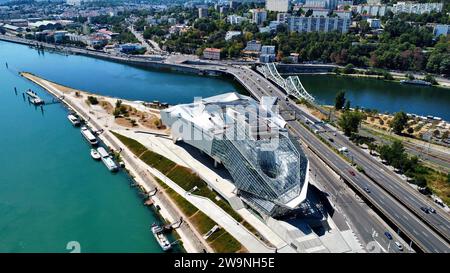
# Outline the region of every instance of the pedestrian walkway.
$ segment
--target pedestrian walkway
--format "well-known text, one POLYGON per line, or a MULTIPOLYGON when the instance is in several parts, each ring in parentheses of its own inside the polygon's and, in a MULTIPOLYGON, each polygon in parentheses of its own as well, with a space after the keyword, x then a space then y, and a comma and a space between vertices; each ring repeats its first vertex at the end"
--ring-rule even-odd
POLYGON ((189 193, 182 188, 177 184, 157 170, 151 167, 148 167, 149 172, 156 177, 161 180, 176 192, 192 204, 222 227, 242 244, 249 252, 262 253, 266 253, 275 252, 275 248, 268 247, 258 239, 255 235, 250 232, 226 212, 220 207, 209 199, 207 198, 189 193))
MULTIPOLYGON (((204 165, 197 159, 193 157, 183 148, 175 144, 171 140, 152 135, 137 133, 127 130, 122 130, 117 132, 138 141, 149 149, 166 157, 176 163, 191 169, 196 172, 199 176, 226 199, 229 200, 236 197, 235 188, 231 181, 223 178, 218 173, 204 165)), ((264 223, 261 219, 256 216, 246 208, 242 207, 236 210, 245 220, 256 229, 259 234, 260 234, 276 248, 281 252, 295 252, 295 250, 290 246, 279 236, 264 223)))

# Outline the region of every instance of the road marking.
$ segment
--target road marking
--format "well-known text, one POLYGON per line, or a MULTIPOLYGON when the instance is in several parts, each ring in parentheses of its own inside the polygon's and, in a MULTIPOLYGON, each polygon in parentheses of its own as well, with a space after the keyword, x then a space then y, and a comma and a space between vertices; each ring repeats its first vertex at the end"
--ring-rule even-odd
POLYGON ((429 238, 427 237, 429 237, 428 234, 426 234, 423 230, 422 233, 425 237, 429 238))
POLYGON ((407 220, 409 220, 407 216, 403 215, 403 217, 407 220))

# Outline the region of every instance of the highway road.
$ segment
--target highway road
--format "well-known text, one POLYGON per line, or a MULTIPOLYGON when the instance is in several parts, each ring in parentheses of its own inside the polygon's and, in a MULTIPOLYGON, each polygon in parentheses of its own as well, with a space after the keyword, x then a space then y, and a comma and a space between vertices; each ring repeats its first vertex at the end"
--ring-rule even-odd
MULTIPOLYGON (((318 139, 316 135, 296 121, 287 121, 292 131, 296 135, 325 162, 358 190, 365 198, 382 212, 391 222, 395 224, 425 252, 450 252, 450 247, 443 239, 426 225, 417 216, 407 209, 395 199, 385 190, 371 180, 366 176, 360 173, 325 144, 318 139), (365 186, 370 188, 370 194, 364 191, 365 186), (353 172, 353 176, 349 171, 353 172)), ((253 95, 258 99, 262 96, 276 96, 283 98, 287 96, 270 82, 255 72, 247 68, 228 67, 228 72, 235 74, 238 79, 248 90, 252 90, 253 95)), ((295 111, 297 117, 304 118, 305 116, 314 120, 316 119, 304 112, 296 105, 291 103, 287 103, 281 98, 278 104, 281 110, 295 111)))
POLYGON ((438 232, 448 240, 450 237, 450 231, 448 215, 441 209, 434 205, 430 205, 430 202, 420 193, 409 185, 395 173, 382 163, 371 156, 349 141, 346 137, 339 133, 337 133, 335 137, 332 132, 327 131, 318 134, 321 135, 326 139, 335 139, 330 144, 337 149, 344 146, 349 148, 349 152, 347 157, 351 158, 355 163, 362 167, 367 175, 378 184, 401 202, 405 204, 408 208, 416 213, 419 217, 424 219, 437 229, 438 232), (430 207, 430 206, 434 207, 437 213, 425 213, 419 208, 424 207, 430 207))
MULTIPOLYGON (((339 212, 345 216, 345 220, 351 225, 352 229, 363 242, 366 247, 368 252, 376 252, 376 249, 370 249, 370 243, 376 241, 378 244, 380 252, 400 253, 401 252, 411 252, 409 245, 407 246, 396 232, 388 227, 365 202, 364 202, 333 172, 328 168, 324 167, 324 163, 316 155, 307 149, 306 152, 310 163, 311 175, 314 179, 330 197, 329 198, 339 212), (399 250, 393 242, 400 242, 403 246, 403 250, 399 250), (385 232, 389 232, 394 239, 390 240, 386 237, 385 232)), ((339 220, 335 219, 335 222, 339 220)))

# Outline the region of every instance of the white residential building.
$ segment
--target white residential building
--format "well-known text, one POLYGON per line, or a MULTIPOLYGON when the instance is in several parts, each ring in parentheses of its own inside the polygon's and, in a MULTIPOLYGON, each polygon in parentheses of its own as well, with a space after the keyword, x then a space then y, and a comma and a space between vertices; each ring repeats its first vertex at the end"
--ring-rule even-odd
POLYGON ((433 11, 437 12, 441 12, 443 8, 443 3, 425 3, 403 2, 399 2, 395 4, 394 3, 392 10, 394 14, 402 13, 406 13, 421 14, 428 13, 433 11))
POLYGON ((322 8, 315 8, 310 10, 312 10, 312 16, 317 17, 327 17, 329 15, 330 11, 328 9, 322 8))
POLYGON ((288 13, 278 13, 277 16, 277 21, 281 23, 286 23, 288 18, 292 15, 288 13))
POLYGON ((233 25, 238 25, 245 21, 249 20, 245 17, 240 16, 236 15, 230 15, 228 16, 227 17, 228 24, 229 23, 233 25))
POLYGON ((341 10, 335 10, 334 13, 335 14, 340 18, 343 19, 351 19, 351 15, 352 17, 351 11, 341 10))
POLYGON ((271 11, 282 12, 286 12, 289 10, 290 6, 290 0, 267 0, 266 3, 266 10, 271 11))
POLYGON ((203 18, 208 17, 208 8, 206 7, 199 7, 198 10, 198 18, 203 18))
POLYGON ((388 9, 389 8, 385 5, 357 5, 355 10, 357 14, 358 13, 364 15, 368 15, 374 17, 380 16, 381 17, 385 15, 388 9))
POLYGON ((205 48, 203 52, 203 58, 207 59, 216 60, 220 60, 220 56, 221 50, 216 48, 205 48))
POLYGON ((69 5, 76 6, 80 6, 80 5, 82 1, 83 0, 66 0, 66 4, 69 5))
POLYGON ((438 37, 442 35, 446 36, 450 34, 450 25, 438 24, 434 26, 434 30, 433 32, 435 37, 438 37))
POLYGON ((370 28, 375 29, 380 29, 381 27, 381 21, 380 19, 370 18, 368 20, 367 18, 368 25, 369 23, 370 28))
POLYGON ((269 45, 271 46, 265 45, 261 47, 261 54, 275 54, 275 46, 269 45))
POLYGON ((261 25, 266 21, 267 17, 267 11, 263 9, 253 9, 249 11, 252 13, 252 22, 258 25, 261 25))
POLYGON ((287 23, 289 31, 294 32, 328 32, 337 31, 341 33, 345 33, 348 32, 351 23, 351 19, 344 19, 336 17, 303 17, 293 16, 287 19, 287 23))
POLYGON ((225 36, 225 40, 228 41, 232 39, 234 37, 239 36, 243 33, 240 31, 227 31, 226 35, 225 36))
POLYGON ((306 9, 313 8, 324 8, 328 9, 333 10, 336 8, 338 4, 338 0, 306 0, 304 5, 302 6, 306 9))

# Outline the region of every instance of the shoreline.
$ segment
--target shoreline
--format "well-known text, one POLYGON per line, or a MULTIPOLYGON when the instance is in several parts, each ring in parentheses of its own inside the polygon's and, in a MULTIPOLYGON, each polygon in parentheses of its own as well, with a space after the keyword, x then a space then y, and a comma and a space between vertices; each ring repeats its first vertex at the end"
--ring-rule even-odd
MULTIPOLYGON (((62 102, 65 108, 69 108, 76 112, 79 116, 83 118, 88 126, 95 130, 103 130, 103 133, 97 136, 105 145, 117 151, 122 149, 120 156, 125 165, 124 169, 133 181, 138 185, 140 190, 147 194, 151 192, 156 188, 160 189, 162 187, 156 184, 147 172, 139 171, 140 166, 132 161, 136 156, 124 145, 112 134, 109 128, 104 128, 94 119, 73 102, 66 98, 70 95, 64 92, 46 84, 45 82, 57 84, 40 78, 31 73, 24 72, 20 72, 19 75, 37 85, 62 102)), ((176 230, 174 230, 183 242, 182 247, 187 253, 200 253, 204 249, 208 249, 209 252, 213 252, 207 244, 206 246, 202 239, 198 238, 200 235, 187 223, 176 230)), ((186 219, 178 208, 171 202, 167 200, 167 196, 159 194, 149 198, 154 202, 155 208, 160 207, 154 212, 160 217, 162 221, 172 223, 178 220, 182 217, 186 219)), ((87 95, 92 93, 79 90, 87 95)))
MULTIPOLYGON (((381 80, 385 82, 393 83, 402 84, 400 81, 408 78, 402 76, 392 75, 394 79, 395 80, 389 80, 382 78, 384 77, 379 75, 375 75, 357 74, 359 73, 351 74, 347 74, 331 72, 306 72, 304 73, 284 73, 281 75, 295 75, 299 76, 304 75, 313 75, 311 76, 320 75, 329 75, 339 77, 344 77, 360 79, 366 79, 381 80)), ((437 79, 439 85, 424 86, 422 87, 440 88, 449 90, 450 88, 450 83, 442 82, 443 81, 439 82, 437 79)), ((420 85, 412 85, 415 86, 419 86, 420 88, 420 85)))
MULTIPOLYGON (((229 74, 219 70, 204 69, 183 63, 178 63, 166 62, 160 55, 148 55, 145 57, 132 56, 128 55, 125 57, 112 55, 108 53, 92 50, 79 48, 63 45, 55 45, 33 40, 0 34, 0 41, 22 44, 35 47, 39 45, 45 48, 54 50, 68 54, 81 55, 94 58, 136 66, 166 71, 186 73, 201 75, 220 75, 225 76, 229 74)), ((342 76, 354 78, 364 78, 382 80, 388 82, 401 84, 399 81, 407 78, 403 75, 409 72, 398 72, 388 71, 395 80, 389 80, 385 79, 380 75, 369 75, 361 73, 347 74, 331 72, 316 72, 294 73, 283 73, 286 75, 329 75, 342 76)), ((433 87, 446 89, 450 89, 450 82, 443 81, 438 78, 435 78, 439 85, 433 85, 428 87, 433 87)), ((359 68, 355 68, 356 71, 364 71, 359 68)), ((423 77, 416 78, 423 80, 423 77)))

